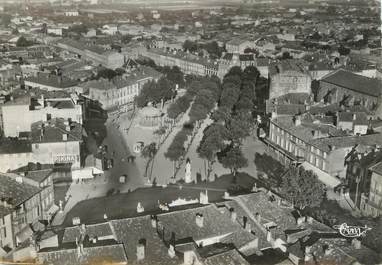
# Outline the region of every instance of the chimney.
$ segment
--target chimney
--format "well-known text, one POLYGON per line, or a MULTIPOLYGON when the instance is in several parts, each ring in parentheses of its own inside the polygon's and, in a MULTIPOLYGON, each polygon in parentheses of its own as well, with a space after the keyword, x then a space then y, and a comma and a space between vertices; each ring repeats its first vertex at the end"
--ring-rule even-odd
POLYGON ((334 249, 330 248, 330 246, 325 244, 324 246, 323 244, 323 247, 324 255, 327 256, 331 254, 333 250, 334 249))
POLYGON ((260 213, 256 213, 256 221, 259 223, 261 223, 261 214, 260 213))
POLYGON ((294 122, 295 126, 300 126, 301 124, 301 116, 300 115, 296 115, 294 119, 294 122))
POLYGON ((140 239, 138 243, 136 253, 137 257, 137 261, 140 261, 145 259, 146 240, 144 239, 140 239))
POLYGON ((191 265, 195 264, 194 255, 195 254, 191 251, 185 251, 184 254, 184 260, 183 265, 191 265))
POLYGON ((157 228, 157 216, 155 215, 151 215, 151 224, 152 228, 157 228))
POLYGON ((204 219, 203 215, 198 213, 197 215, 196 213, 196 220, 195 218, 196 224, 197 226, 201 228, 202 227, 204 226, 204 219))
POLYGON ((307 218, 307 222, 310 224, 314 223, 313 222, 313 217, 309 216, 307 218))
POLYGON ((246 221, 244 228, 247 232, 251 233, 252 232, 251 227, 251 225, 248 221, 247 219, 247 223, 246 221))
POLYGON ((361 248, 361 241, 359 239, 355 238, 351 240, 353 241, 351 242, 353 247, 358 250, 361 248))
POLYGON ((353 120, 354 122, 357 118, 357 117, 356 113, 353 113, 353 120))
POLYGON ((302 217, 298 217, 296 221, 297 221, 297 225, 299 226, 303 224, 305 222, 305 218, 303 215, 302 217))
POLYGON ((237 218, 237 214, 234 209, 235 208, 230 208, 230 217, 232 222, 235 222, 237 218))
POLYGON ((267 231, 267 241, 269 242, 273 241, 273 238, 272 233, 268 228, 267 231))
POLYGON ((311 250, 311 246, 306 246, 305 249, 305 256, 304 260, 307 261, 311 260, 312 258, 311 250))
POLYGON ((200 193, 200 197, 199 201, 201 205, 202 204, 204 205, 209 203, 208 195, 208 191, 206 189, 205 194, 202 190, 200 193))
POLYGON ((63 141, 67 141, 68 139, 68 134, 64 133, 66 134, 62 134, 62 139, 63 141))
POLYGON ((170 244, 168 251, 168 253, 170 257, 170 258, 174 258, 176 254, 175 252, 175 248, 174 245, 170 244))

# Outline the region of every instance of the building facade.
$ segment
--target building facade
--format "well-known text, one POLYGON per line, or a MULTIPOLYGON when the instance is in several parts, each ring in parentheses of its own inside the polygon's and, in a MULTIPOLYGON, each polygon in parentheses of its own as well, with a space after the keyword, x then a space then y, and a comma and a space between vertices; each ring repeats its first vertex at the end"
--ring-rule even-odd
POLYGON ((5 251, 0 251, 4 256, 8 255, 12 255, 12 251, 20 244, 32 236, 33 232, 29 226, 37 224, 41 220, 47 220, 47 213, 54 203, 54 195, 53 186, 49 184, 42 186, 39 185, 38 181, 33 180, 21 175, 10 173, 5 174, 1 174, 0 181, 2 188, 0 192, 1 201, 0 210, 0 249, 5 251))
POLYGON ((280 62, 272 65, 271 65, 269 70, 270 88, 270 92, 269 99, 275 98, 291 93, 304 93, 311 94, 311 82, 312 80, 308 71, 305 65, 301 61, 295 60, 284 60, 280 62))
POLYGON ((18 137, 20 132, 30 132, 32 123, 39 121, 47 121, 56 118, 63 118, 77 123, 82 124, 83 120, 83 114, 82 105, 79 104, 78 97, 74 93, 69 98, 44 98, 44 95, 37 99, 28 97, 9 102, 1 106, 2 110, 2 125, 4 136, 9 137, 18 137))
POLYGON ((369 194, 363 194, 361 198, 361 210, 364 214, 375 217, 382 215, 382 162, 379 163, 369 168, 371 174, 370 189, 369 194))
POLYGON ((340 69, 328 75, 320 80, 320 87, 317 99, 327 103, 334 103, 338 102, 344 105, 352 106, 355 105, 361 105, 370 110, 375 110, 381 101, 382 89, 381 81, 377 79, 374 79, 359 75, 353 73, 342 69, 340 69))

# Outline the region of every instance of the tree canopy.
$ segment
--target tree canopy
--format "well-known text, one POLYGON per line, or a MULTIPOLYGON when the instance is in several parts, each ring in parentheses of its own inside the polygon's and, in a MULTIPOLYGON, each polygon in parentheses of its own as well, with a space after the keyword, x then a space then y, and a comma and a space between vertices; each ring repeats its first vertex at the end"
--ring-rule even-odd
POLYGON ((221 156, 220 157, 220 162, 223 166, 224 168, 228 168, 235 177, 238 170, 239 169, 248 166, 248 162, 246 158, 244 156, 240 148, 235 146, 228 146, 226 150, 223 151, 221 156))
POLYGON ((281 191, 282 195, 286 198, 296 207, 300 209, 304 209, 306 207, 318 207, 321 203, 324 198, 325 194, 325 188, 324 184, 319 181, 316 176, 312 171, 308 171, 301 167, 291 166, 287 172, 283 176, 282 180, 281 191))
POLYGON ((171 99, 175 94, 174 87, 175 87, 173 83, 166 78, 162 76, 157 82, 153 81, 149 82, 145 84, 140 92, 140 93, 136 98, 136 102, 138 107, 142 107, 146 106, 149 102, 152 102, 156 104, 161 102, 162 98, 165 101, 171 99))

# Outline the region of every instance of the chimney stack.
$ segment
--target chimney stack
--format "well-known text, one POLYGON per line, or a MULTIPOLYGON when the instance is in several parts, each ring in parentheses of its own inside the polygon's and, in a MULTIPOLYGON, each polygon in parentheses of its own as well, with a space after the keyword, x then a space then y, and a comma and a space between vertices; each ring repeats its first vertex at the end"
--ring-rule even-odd
POLYGON ((301 116, 300 115, 296 115, 294 119, 294 122, 295 126, 300 126, 301 124, 301 116))
POLYGON ((260 213, 256 213, 256 221, 259 223, 261 223, 261 214, 260 213))
POLYGON ((175 252, 175 248, 174 245, 170 244, 168 251, 169 256, 172 258, 174 258, 176 254, 175 252))
POLYGON ((273 237, 272 233, 268 228, 267 231, 267 241, 269 242, 273 241, 273 237))
POLYGON ((305 257, 304 259, 306 262, 312 259, 311 248, 311 246, 306 246, 305 249, 305 257))
POLYGON ((195 262, 194 253, 191 251, 185 251, 184 254, 184 260, 183 265, 193 265, 195 262))
POLYGON ((361 247, 361 241, 359 239, 355 238, 354 238, 351 243, 352 243, 352 245, 355 249, 359 250, 361 247))
POLYGON ((235 208, 231 208, 230 211, 230 217, 232 222, 235 222, 237 218, 237 214, 234 209, 235 208))
POLYGON ((204 226, 204 219, 203 215, 198 213, 197 215, 196 213, 196 220, 195 220, 198 227, 200 227, 200 228, 204 226))
POLYGON ((137 257, 137 261, 140 261, 145 259, 146 240, 144 239, 140 239, 137 246, 136 253, 137 257))
POLYGON ((157 216, 155 215, 151 215, 151 224, 152 228, 157 228, 157 216))

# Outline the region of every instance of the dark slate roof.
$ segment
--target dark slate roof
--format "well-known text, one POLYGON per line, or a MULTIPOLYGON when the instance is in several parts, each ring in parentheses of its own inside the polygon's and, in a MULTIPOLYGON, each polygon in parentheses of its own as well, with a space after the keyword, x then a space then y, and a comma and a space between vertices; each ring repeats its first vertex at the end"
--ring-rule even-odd
POLYGON ((0 154, 5 154, 24 153, 28 153, 32 151, 32 149, 30 141, 26 140, 19 140, 15 139, 15 140, 7 138, 2 138, 4 139, 0 139, 0 154))
POLYGON ((344 69, 340 69, 322 79, 321 82, 324 82, 332 84, 367 95, 377 97, 382 94, 382 81, 355 74, 351 72, 343 70, 344 69))
POLYGON ((5 207, 4 205, 0 204, 0 218, 8 214, 13 211, 14 207, 18 206, 39 192, 41 189, 23 182, 16 181, 16 177, 18 177, 18 175, 11 173, 4 174, 0 174, 0 200, 6 200, 9 206, 5 207))
POLYGON ((240 254, 236 249, 232 249, 232 250, 217 254, 209 257, 204 260, 203 264, 208 265, 214 265, 233 264, 247 265, 251 264, 247 262, 240 254))
POLYGON ((229 216, 221 213, 215 205, 209 205, 205 206, 167 213, 158 215, 158 219, 167 230, 174 232, 177 238, 184 238, 191 237, 196 241, 197 241, 213 237, 224 236, 231 236, 230 238, 234 242, 225 242, 235 244, 235 246, 239 248, 255 239, 255 236, 247 232, 237 223, 230 220, 229 216), (196 223, 196 214, 201 214, 204 220, 201 228, 196 223), (184 220, 184 225, 180 225, 179 220, 184 220), (241 235, 236 238, 235 235, 241 235))
POLYGON ((47 169, 32 171, 28 171, 25 173, 25 177, 33 180, 39 183, 43 182, 44 180, 50 176, 53 171, 53 169, 51 168, 47 169))
POLYGON ((370 170, 380 175, 382 175, 382 161, 377 164, 371 167, 370 170))
POLYGON ((252 263, 250 264, 263 265, 268 265, 283 264, 283 260, 284 261, 288 259, 288 254, 283 252, 282 251, 278 249, 268 248, 269 249, 262 250, 262 255, 252 255, 248 257, 247 256, 247 260, 252 263))
POLYGON ((367 125, 368 123, 368 121, 366 113, 360 112, 353 113, 351 112, 339 112, 338 114, 338 118, 340 122, 353 122, 358 125, 367 125), (355 114, 355 118, 354 116, 355 114))
POLYGON ((67 141, 82 141, 82 126, 75 122, 70 122, 70 128, 69 132, 64 124, 65 120, 61 118, 57 118, 49 121, 45 123, 41 121, 36 122, 31 125, 32 143, 63 142, 63 135, 68 134, 67 141))

